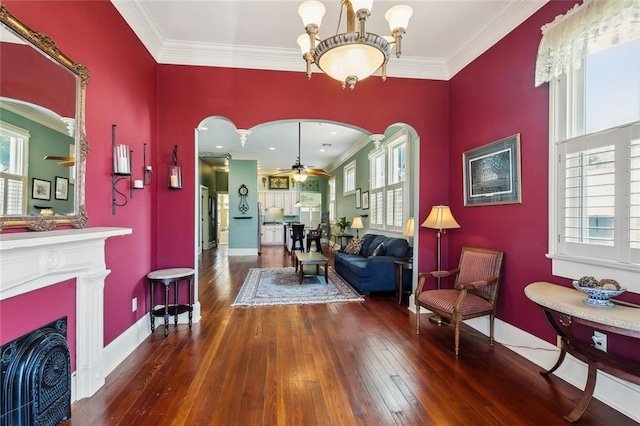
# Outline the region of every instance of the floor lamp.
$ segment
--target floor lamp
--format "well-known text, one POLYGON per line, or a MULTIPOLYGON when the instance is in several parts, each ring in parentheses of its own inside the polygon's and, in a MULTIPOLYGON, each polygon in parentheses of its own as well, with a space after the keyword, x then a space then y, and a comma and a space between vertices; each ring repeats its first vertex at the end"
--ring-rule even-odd
MULTIPOLYGON (((441 271, 441 235, 446 233, 447 228, 448 229, 460 228, 460 226, 454 218, 448 206, 437 205, 439 206, 433 206, 430 213, 426 219, 420 226, 424 227, 438 230, 437 231, 437 270, 441 271)), ((432 314, 429 318, 430 321, 441 326, 443 320, 438 314, 432 314)), ((438 275, 437 280, 437 289, 441 289, 441 279, 438 275)))

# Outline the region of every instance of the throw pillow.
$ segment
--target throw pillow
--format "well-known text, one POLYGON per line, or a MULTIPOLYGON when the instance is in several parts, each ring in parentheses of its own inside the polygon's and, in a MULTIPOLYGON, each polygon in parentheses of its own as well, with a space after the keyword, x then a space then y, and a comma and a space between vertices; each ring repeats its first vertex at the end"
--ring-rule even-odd
POLYGON ((383 243, 380 243, 374 250, 372 253, 372 256, 376 256, 384 254, 382 253, 383 243))
POLYGON ((344 250, 345 253, 353 255, 358 255, 362 246, 363 242, 363 239, 357 238, 352 238, 348 243, 344 250))

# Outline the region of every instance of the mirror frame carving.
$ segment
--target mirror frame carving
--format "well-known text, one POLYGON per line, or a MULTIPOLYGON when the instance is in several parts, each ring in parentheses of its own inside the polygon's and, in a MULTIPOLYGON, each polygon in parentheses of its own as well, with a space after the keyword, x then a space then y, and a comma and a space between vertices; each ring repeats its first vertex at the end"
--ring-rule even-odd
POLYGON ((86 89, 89 79, 89 71, 84 65, 74 62, 59 49, 51 38, 44 34, 34 31, 7 10, 4 4, 0 3, 0 21, 42 52, 76 75, 76 136, 75 140, 76 148, 76 173, 74 215, 33 216, 0 216, 0 229, 11 227, 25 227, 33 231, 48 231, 59 225, 69 225, 75 228, 83 228, 87 226, 88 217, 85 206, 85 184, 86 162, 88 154, 88 145, 85 129, 85 101, 86 89))

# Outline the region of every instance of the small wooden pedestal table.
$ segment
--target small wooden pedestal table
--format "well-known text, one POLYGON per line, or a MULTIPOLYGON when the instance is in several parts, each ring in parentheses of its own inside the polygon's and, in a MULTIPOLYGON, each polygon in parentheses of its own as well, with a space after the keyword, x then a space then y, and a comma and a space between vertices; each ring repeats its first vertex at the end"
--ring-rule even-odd
POLYGON ((179 313, 188 312, 188 319, 189 329, 192 325, 194 292, 193 291, 193 283, 195 271, 191 268, 172 268, 153 271, 147 275, 150 285, 150 310, 151 332, 155 331, 155 316, 164 316, 164 337, 168 335, 169 316, 174 315, 174 323, 177 327, 179 313), (189 295, 188 304, 179 304, 179 283, 184 280, 189 281, 189 295), (155 309, 155 287, 156 283, 164 284, 164 304, 155 309), (169 288, 172 283, 174 284, 174 297, 173 304, 169 304, 169 288))
POLYGON ((395 259, 394 262, 396 266, 396 295, 398 298, 398 303, 401 304, 402 300, 403 294, 411 294, 411 291, 405 291, 403 286, 404 278, 404 270, 413 270, 413 263, 411 259, 395 259))
POLYGON ((598 369, 627 381, 640 385, 640 365, 630 360, 599 350, 584 342, 578 341, 574 336, 572 330, 572 324, 581 324, 593 328, 640 339, 640 309, 631 307, 617 305, 610 309, 590 306, 582 302, 587 298, 585 294, 577 290, 545 282, 535 282, 528 285, 524 290, 527 297, 542 308, 547 319, 560 338, 562 343, 560 355, 555 365, 551 369, 540 373, 546 375, 553 373, 563 363, 567 352, 587 364, 588 368, 587 380, 582 397, 570 414, 564 417, 572 423, 579 419, 586 409, 592 397, 595 387, 598 369))
POLYGON ((304 265, 316 265, 316 275, 319 275, 319 267, 323 264, 324 270, 325 283, 328 283, 328 259, 323 255, 317 252, 296 252, 296 259, 295 264, 296 268, 296 272, 299 272, 299 283, 302 284, 303 279, 304 275, 303 270, 304 265))

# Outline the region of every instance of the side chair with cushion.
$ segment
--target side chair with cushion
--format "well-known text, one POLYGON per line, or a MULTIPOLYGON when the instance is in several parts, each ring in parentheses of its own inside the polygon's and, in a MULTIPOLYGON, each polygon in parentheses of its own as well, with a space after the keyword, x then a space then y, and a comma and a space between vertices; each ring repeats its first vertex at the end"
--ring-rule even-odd
POLYGON ((291 255, 295 254, 296 249, 300 251, 300 252, 304 252, 305 224, 291 224, 291 238, 292 242, 291 249, 291 255))
POLYGON ((311 248, 311 243, 315 241, 316 251, 322 254, 321 240, 323 229, 323 224, 319 223, 318 227, 314 230, 308 230, 306 238, 306 249, 308 253, 311 248))
POLYGON ((499 251, 477 248, 463 247, 460 258, 458 268, 448 271, 437 271, 426 273, 419 273, 419 280, 415 295, 416 305, 416 325, 418 335, 420 331, 420 307, 423 307, 447 319, 454 325, 455 345, 455 356, 459 354, 459 328, 462 321, 473 318, 490 315, 490 346, 494 345, 494 323, 500 280, 503 252, 499 251), (422 290, 428 278, 439 278, 455 276, 455 284, 453 289, 422 290))

